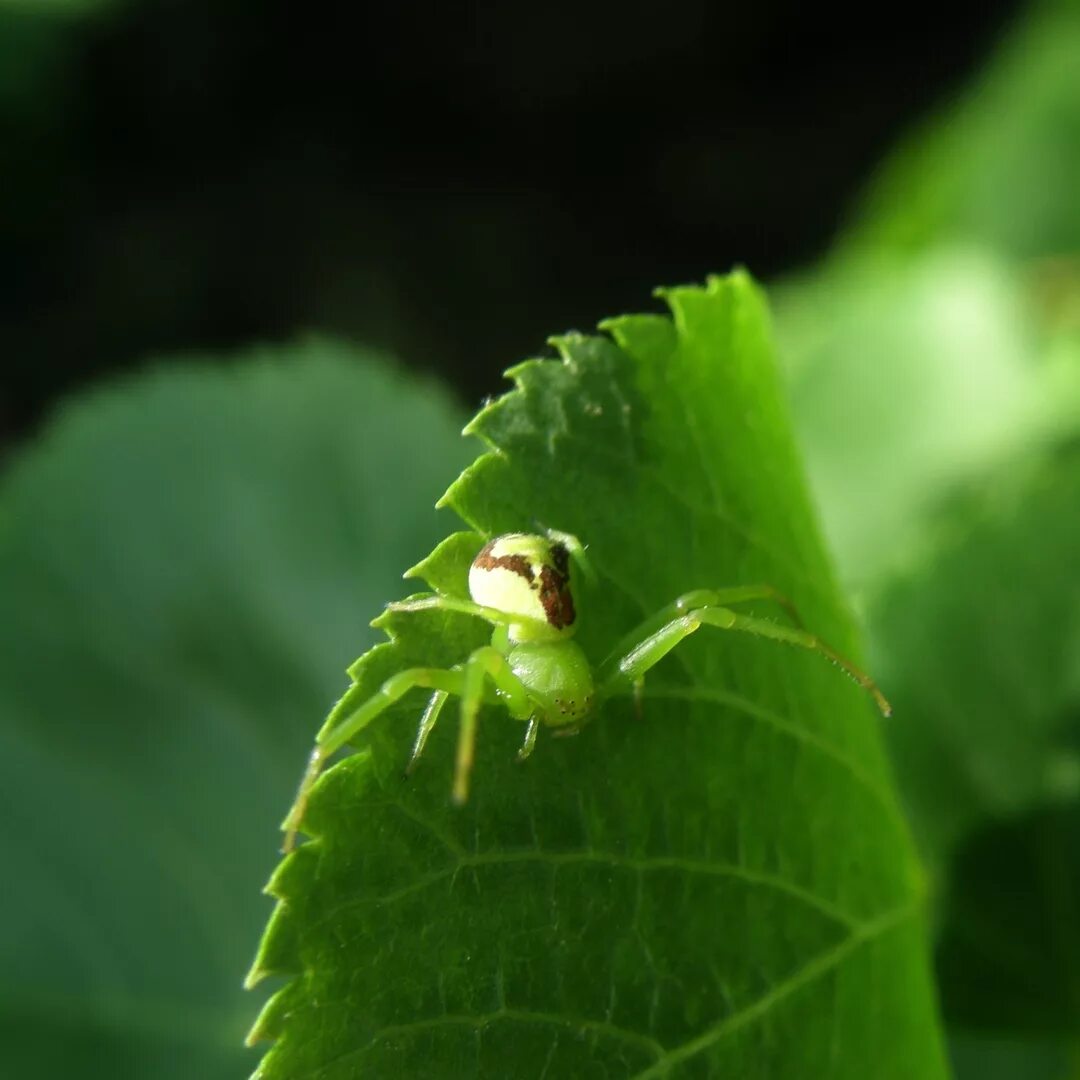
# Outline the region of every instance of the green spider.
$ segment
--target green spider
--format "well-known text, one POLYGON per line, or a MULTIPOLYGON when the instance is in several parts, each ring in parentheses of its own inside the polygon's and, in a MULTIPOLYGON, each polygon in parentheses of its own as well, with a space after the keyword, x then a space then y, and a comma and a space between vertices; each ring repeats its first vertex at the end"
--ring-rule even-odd
POLYGON ((683 640, 702 626, 739 631, 816 651, 837 665, 873 698, 885 717, 892 709, 872 679, 804 628, 792 603, 770 585, 755 585, 688 592, 628 633, 596 672, 582 650, 572 639, 577 620, 570 579, 571 559, 587 578, 596 580, 581 544, 573 535, 549 529, 545 535, 514 533, 501 535, 487 543, 472 562, 469 573, 470 601, 434 594, 387 605, 390 610, 404 612, 437 609, 477 616, 495 627, 490 645, 480 647, 454 668, 411 668, 395 674, 345 720, 320 732, 294 803, 284 823, 284 851, 291 851, 312 786, 327 760, 412 688, 434 690, 420 721, 407 772, 415 765, 449 695, 460 697, 460 723, 452 795, 458 805, 467 801, 480 705, 502 705, 512 718, 527 724, 519 761, 532 754, 541 722, 555 729, 554 734, 575 734, 600 705, 612 697, 639 692, 646 673, 683 640), (782 625, 734 612, 728 605, 766 599, 784 607, 796 626, 782 625))

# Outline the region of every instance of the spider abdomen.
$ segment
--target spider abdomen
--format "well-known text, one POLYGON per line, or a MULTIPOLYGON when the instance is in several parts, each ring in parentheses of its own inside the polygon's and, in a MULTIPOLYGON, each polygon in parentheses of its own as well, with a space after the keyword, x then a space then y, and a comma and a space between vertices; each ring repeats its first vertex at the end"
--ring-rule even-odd
POLYGON ((568 725, 582 721, 587 717, 593 705, 594 687, 591 667, 581 648, 574 641, 565 640, 551 643, 524 643, 513 646, 507 656, 511 669, 524 685, 531 699, 540 707, 542 721, 551 726, 568 725))
POLYGON ((510 615, 522 615, 522 621, 509 624, 509 638, 516 642, 547 642, 563 640, 574 632, 576 615, 570 584, 568 551, 561 542, 544 536, 510 532, 488 542, 475 558, 469 570, 469 593, 475 602, 510 615))

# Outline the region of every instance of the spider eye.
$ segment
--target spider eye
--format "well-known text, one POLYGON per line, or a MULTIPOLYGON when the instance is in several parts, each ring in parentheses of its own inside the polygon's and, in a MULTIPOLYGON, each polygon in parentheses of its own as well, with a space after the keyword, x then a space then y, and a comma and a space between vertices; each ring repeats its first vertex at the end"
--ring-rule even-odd
POLYGON ((528 621, 511 628, 511 636, 516 640, 565 637, 573 632, 576 615, 570 586, 568 553, 564 545, 534 534, 513 533, 500 536, 489 542, 474 559, 469 572, 469 591, 476 603, 521 616, 528 621))

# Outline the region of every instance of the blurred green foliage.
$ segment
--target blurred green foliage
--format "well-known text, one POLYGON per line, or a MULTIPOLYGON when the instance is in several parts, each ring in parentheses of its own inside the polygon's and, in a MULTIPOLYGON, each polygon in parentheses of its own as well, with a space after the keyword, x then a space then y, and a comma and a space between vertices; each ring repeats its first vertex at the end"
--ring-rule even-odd
POLYGON ((949 241, 975 242, 1010 258, 1025 260, 1080 252, 1080 201, 1077 197, 1077 179, 1080 174, 1080 81, 1077 76, 1080 5, 1076 0, 1035 0, 1025 21, 1018 25, 985 71, 957 103, 932 118, 899 147, 870 188, 855 219, 838 246, 843 252, 856 249, 913 254, 949 241))
POLYGON ((257 350, 226 371, 202 361, 169 365, 64 408, 34 448, 11 466, 0 492, 0 597, 0 795, 8 834, 0 908, 0 1073, 6 1077, 219 1078, 241 1075, 255 1064, 241 1048, 253 1006, 240 984, 270 904, 258 893, 277 857, 277 824, 288 804, 317 719, 340 690, 341 673, 359 646, 376 638, 367 621, 388 597, 402 594, 401 566, 422 556, 439 536, 433 503, 454 468, 465 463, 459 417, 443 393, 394 374, 380 357, 317 339, 294 347, 257 350))
POLYGON ((878 252, 841 257, 776 290, 778 323, 803 450, 828 533, 845 579, 855 588, 870 586, 924 543, 941 500, 966 480, 986 475, 1013 458, 1067 433, 1080 415, 1080 384, 1072 349, 1062 330, 1045 319, 1024 268, 981 246, 944 244, 912 257, 878 252))
POLYGON ((1019 1076, 1060 1080, 1074 1074, 1080 1027, 1080 940, 1075 933, 1080 901, 1080 353, 1080 3, 1038 4, 973 89, 900 149, 872 186, 854 223, 822 265, 781 289, 778 316, 803 450, 840 567, 865 615, 874 666, 898 708, 889 732, 894 764, 916 832, 937 876, 940 990, 958 1077, 1019 1076))
MULTIPOLYGON (((380 361, 331 342, 261 353, 231 374, 192 360, 67 406, 35 445, 9 464, 0 492, 0 591, 5 613, 0 661, 0 788, 10 832, 0 915, 0 1073, 11 1076, 232 1077, 255 1061, 237 1048, 253 1008, 238 983, 269 905, 256 892, 276 860, 274 827, 289 797, 315 722, 341 686, 340 669, 375 636, 366 620, 403 588, 396 577, 447 529, 428 507, 467 456, 454 410, 438 392, 401 381, 380 361)), ((974 86, 896 151, 823 264, 777 287, 776 317, 804 456, 838 566, 867 624, 873 667, 898 706, 889 730, 895 772, 935 881, 941 999, 959 1080, 1062 1080, 1076 1073, 1080 839, 1080 457, 1080 3, 1038 3, 974 86)), ((20 36, 0 35, 0 95, 14 120, 44 109, 58 146, 74 93, 61 74, 66 38, 16 19, 20 36)), ((31 198, 36 158, 11 141, 25 167, 6 170, 31 198)))

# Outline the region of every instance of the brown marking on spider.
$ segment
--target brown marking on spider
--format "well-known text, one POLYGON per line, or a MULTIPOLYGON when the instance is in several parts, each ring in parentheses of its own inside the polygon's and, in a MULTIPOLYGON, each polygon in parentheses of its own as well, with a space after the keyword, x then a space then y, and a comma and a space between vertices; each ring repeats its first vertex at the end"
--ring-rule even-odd
POLYGON ((551 551, 552 561, 559 574, 565 579, 569 579, 569 553, 567 547, 563 544, 559 542, 553 542, 551 546, 551 551))
POLYGON ((477 568, 485 570, 505 569, 522 577, 532 588, 536 589, 534 570, 527 557, 521 554, 514 554, 498 556, 491 555, 492 550, 501 538, 496 538, 485 546, 475 558, 472 565, 477 568))
POLYGON ((543 607, 549 624, 559 630, 572 624, 576 616, 571 592, 569 586, 569 575, 551 566, 545 565, 540 568, 540 578, 539 599, 543 607))

